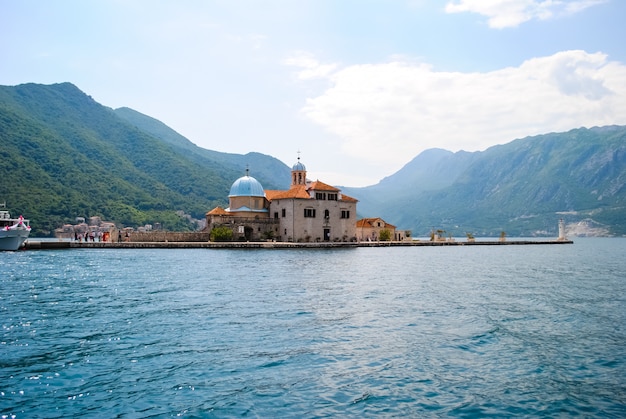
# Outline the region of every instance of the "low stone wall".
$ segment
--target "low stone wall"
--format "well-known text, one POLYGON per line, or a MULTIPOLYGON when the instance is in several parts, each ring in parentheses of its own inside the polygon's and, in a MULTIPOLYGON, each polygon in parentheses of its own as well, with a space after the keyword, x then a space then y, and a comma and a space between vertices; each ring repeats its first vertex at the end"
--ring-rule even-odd
POLYGON ((153 231, 151 232, 130 232, 129 242, 208 242, 210 239, 210 232, 175 232, 153 231))

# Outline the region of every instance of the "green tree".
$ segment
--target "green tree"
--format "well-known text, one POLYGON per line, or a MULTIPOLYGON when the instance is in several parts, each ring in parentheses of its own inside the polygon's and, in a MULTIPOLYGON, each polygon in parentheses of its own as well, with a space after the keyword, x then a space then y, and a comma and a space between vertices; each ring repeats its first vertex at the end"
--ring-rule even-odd
POLYGON ((218 226, 213 228, 210 234, 210 240, 213 242, 219 242, 232 241, 233 236, 233 232, 229 227, 223 226, 218 226))
POLYGON ((382 241, 390 241, 391 239, 391 231, 387 229, 384 229, 380 231, 379 236, 379 240, 382 241))

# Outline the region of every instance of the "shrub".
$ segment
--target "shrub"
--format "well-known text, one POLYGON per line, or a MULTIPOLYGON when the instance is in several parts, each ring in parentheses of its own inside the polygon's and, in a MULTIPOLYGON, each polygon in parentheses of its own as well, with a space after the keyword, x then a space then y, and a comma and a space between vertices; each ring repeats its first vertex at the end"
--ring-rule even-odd
POLYGON ((382 241, 390 241, 391 239, 391 231, 387 229, 384 229, 380 231, 379 236, 379 240, 382 241))
POLYGON ((212 242, 225 241, 232 241, 233 236, 233 232, 229 227, 223 226, 218 226, 213 228, 210 234, 210 239, 212 242))

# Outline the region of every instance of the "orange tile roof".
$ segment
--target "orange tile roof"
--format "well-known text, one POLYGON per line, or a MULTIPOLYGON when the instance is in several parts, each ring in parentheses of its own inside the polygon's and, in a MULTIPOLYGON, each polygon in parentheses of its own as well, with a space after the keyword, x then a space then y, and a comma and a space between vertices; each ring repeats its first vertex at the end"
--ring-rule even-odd
POLYGON ((219 206, 215 208, 208 212, 207 213, 206 215, 229 215, 229 214, 226 210, 219 206))
POLYGON ((291 199, 295 198, 300 199, 309 199, 311 198, 304 185, 296 185, 287 190, 265 190, 266 198, 270 201, 280 199, 291 199))
POLYGON ((266 199, 268 199, 268 201, 273 201, 271 200, 275 199, 275 196, 279 195, 285 192, 286 191, 278 190, 264 190, 266 199))
POLYGON ((315 180, 317 181, 311 183, 310 189, 320 191, 330 191, 337 192, 341 191, 339 189, 332 186, 324 183, 318 180, 315 180))
MULTIPOLYGON (((292 185, 290 189, 286 190, 265 190, 265 196, 269 201, 283 199, 312 199, 309 191, 319 191, 336 192, 340 193, 341 190, 318 180, 311 183, 307 186, 303 185, 292 185)), ((341 194, 341 201, 348 202, 358 202, 358 200, 345 194, 341 194)))
POLYGON ((357 220, 356 225, 358 227, 372 227, 371 222, 376 219, 370 218, 364 218, 360 220, 357 220))
POLYGON ((387 228, 396 229, 396 226, 386 222, 381 218, 364 218, 360 220, 358 220, 356 224, 357 228, 374 228, 374 222, 378 221, 379 220, 384 223, 384 227, 387 228))

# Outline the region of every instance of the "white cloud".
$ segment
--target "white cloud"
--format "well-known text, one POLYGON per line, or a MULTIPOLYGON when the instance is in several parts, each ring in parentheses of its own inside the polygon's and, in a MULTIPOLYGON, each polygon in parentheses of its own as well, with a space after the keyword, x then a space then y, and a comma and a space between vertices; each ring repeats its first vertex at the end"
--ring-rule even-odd
POLYGON ((515 27, 525 22, 535 19, 542 20, 569 14, 577 13, 589 7, 606 2, 606 0, 494 0, 457 0, 447 3, 445 8, 446 12, 450 13, 469 12, 480 14, 487 17, 489 26, 493 28, 498 28, 515 27))
POLYGON ((297 75, 299 80, 305 80, 322 78, 326 77, 330 74, 337 68, 337 64, 321 64, 311 53, 303 51, 299 51, 294 53, 283 62, 285 65, 297 67, 301 69, 297 75))
POLYGON ((482 73, 438 72, 428 65, 397 61, 381 64, 353 65, 329 74, 330 87, 320 95, 308 99, 302 111, 304 115, 339 138, 341 152, 379 167, 394 168, 399 161, 408 161, 424 149, 439 147, 454 151, 462 149, 473 151, 529 135, 568 130, 576 127, 626 123, 626 65, 608 60, 605 54, 580 51, 565 51, 549 56, 527 60, 518 66, 482 73))

